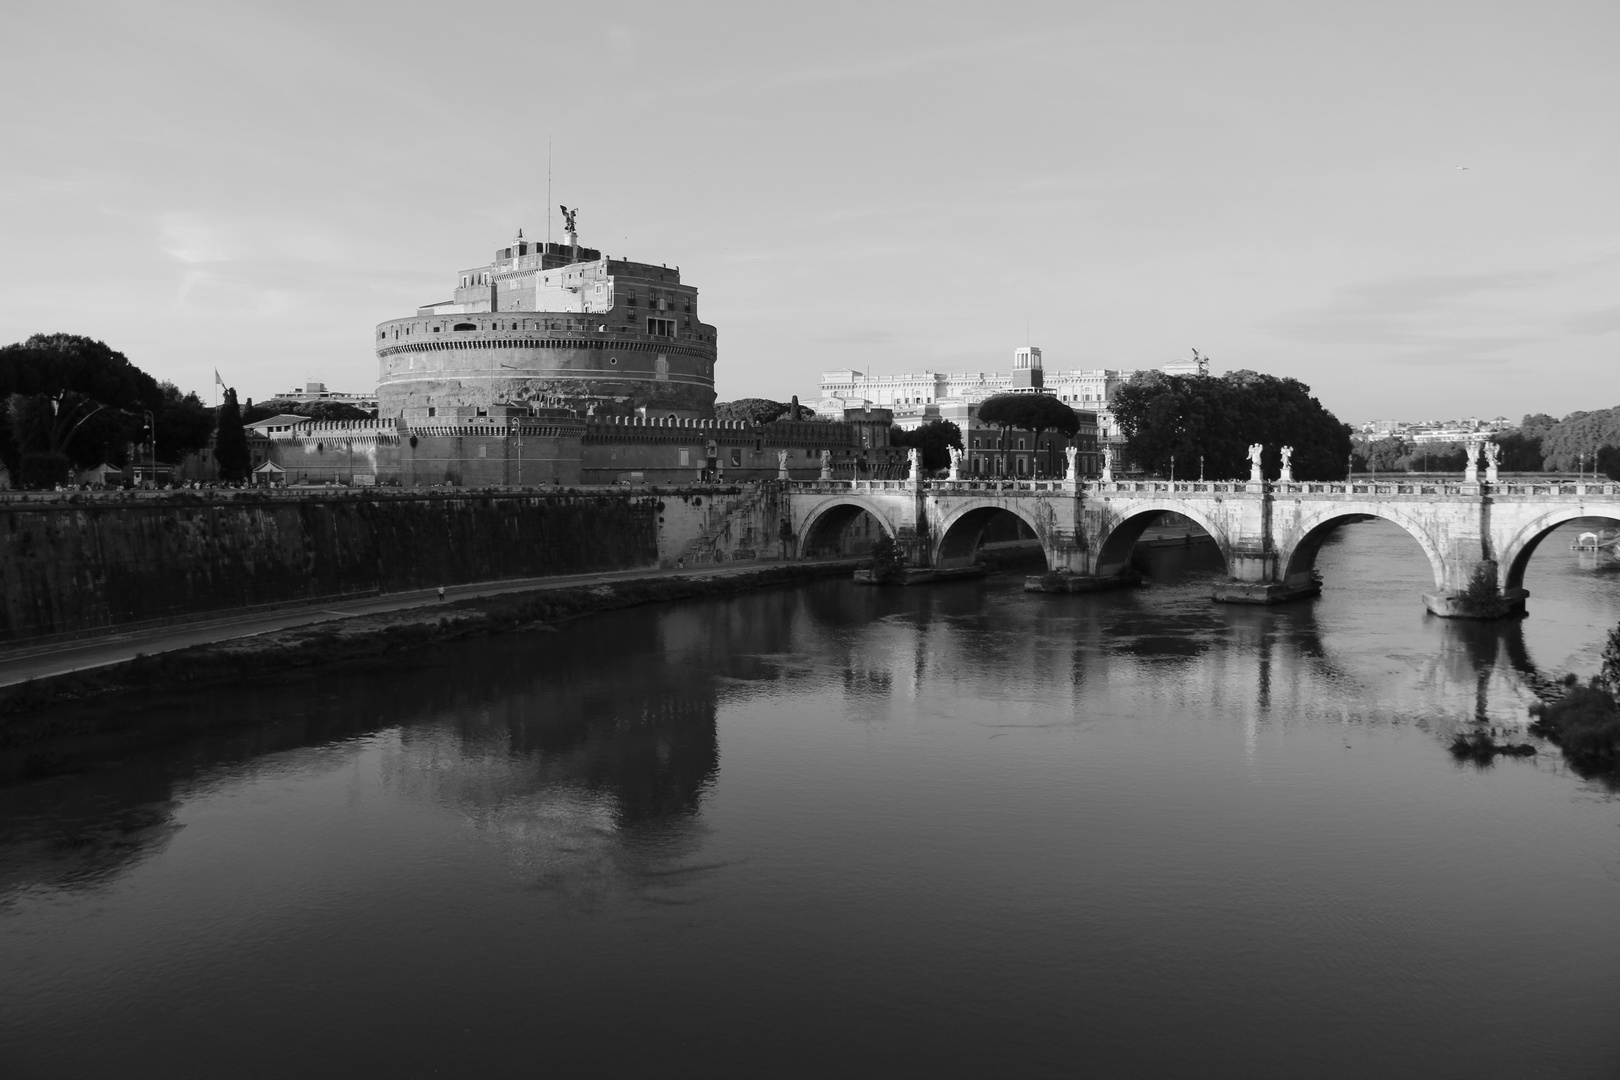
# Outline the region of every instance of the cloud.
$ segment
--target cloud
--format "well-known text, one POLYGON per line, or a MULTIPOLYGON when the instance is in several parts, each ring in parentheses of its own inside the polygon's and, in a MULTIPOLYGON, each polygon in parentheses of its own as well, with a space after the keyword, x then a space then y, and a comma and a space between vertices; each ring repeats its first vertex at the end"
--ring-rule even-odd
POLYGON ((1573 315, 1566 320, 1569 331, 1577 334, 1594 336, 1620 332, 1620 305, 1573 315))
POLYGON ((1326 303, 1285 317, 1263 328, 1287 340, 1320 345, 1357 345, 1397 351, 1401 364, 1495 367, 1510 363, 1508 354, 1529 344, 1545 344, 1570 331, 1595 335, 1620 329, 1620 308, 1566 316, 1560 312, 1570 280, 1593 269, 1593 263, 1557 267, 1463 274, 1394 277, 1347 286, 1326 303))
POLYGON ((348 261, 351 247, 330 230, 310 221, 282 218, 244 218, 225 220, 195 211, 170 211, 159 216, 157 223, 160 248, 177 261, 191 266, 231 262, 298 262, 336 264, 348 261))
POLYGON ((617 63, 623 66, 633 66, 637 59, 637 48, 633 35, 624 25, 615 23, 609 27, 606 33, 609 52, 617 63))
POLYGON ((814 336, 810 340, 820 343, 844 345, 872 345, 890 343, 897 336, 891 331, 874 328, 853 328, 848 330, 814 336))

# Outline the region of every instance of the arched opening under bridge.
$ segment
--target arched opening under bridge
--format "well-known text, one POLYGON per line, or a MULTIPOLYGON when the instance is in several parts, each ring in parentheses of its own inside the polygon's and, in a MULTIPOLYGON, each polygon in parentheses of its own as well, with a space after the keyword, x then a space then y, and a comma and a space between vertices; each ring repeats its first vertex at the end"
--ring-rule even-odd
POLYGON ((887 523, 871 508, 856 501, 838 501, 817 508, 806 520, 801 530, 798 553, 800 558, 852 557, 869 554, 880 536, 893 534, 887 523))
POLYGON ((991 568, 1020 566, 1047 569, 1046 552, 1033 523, 1016 511, 994 505, 973 507, 961 511, 942 524, 934 565, 942 569, 971 566, 980 561, 986 562, 991 568))
POLYGON ((1525 527, 1510 541, 1503 551, 1502 586, 1507 590, 1527 588, 1524 583, 1531 558, 1548 538, 1557 535, 1561 542, 1568 535, 1568 548, 1576 551, 1584 558, 1589 551, 1590 564, 1587 569, 1597 570, 1612 562, 1620 563, 1620 516, 1586 513, 1582 507, 1570 507, 1543 516, 1525 527))
MULTIPOLYGON (((1101 578, 1122 576, 1133 569, 1133 564, 1149 560, 1150 552, 1156 555, 1174 552, 1193 553, 1219 559, 1219 569, 1226 569, 1226 553, 1214 526, 1199 514, 1184 507, 1159 506, 1143 508, 1116 523, 1103 539, 1094 560, 1095 576, 1101 578)), ((1188 560, 1176 559, 1177 569, 1188 560)))
MULTIPOLYGON (((1431 578, 1433 588, 1440 589, 1445 586, 1445 569, 1440 551, 1422 528, 1371 504, 1327 510, 1317 517, 1302 523, 1303 532, 1286 552, 1287 559, 1283 567, 1284 581, 1293 589, 1310 584, 1321 550, 1330 543, 1347 541, 1352 535, 1359 545, 1363 538, 1361 533, 1340 533, 1344 527, 1360 523, 1374 526, 1366 533, 1365 542, 1376 548, 1382 566, 1391 567, 1390 559, 1400 559, 1405 552, 1415 558, 1420 554, 1431 578), (1412 552, 1407 540, 1415 544, 1419 551, 1412 552)), ((1421 571, 1414 566, 1414 583, 1421 587, 1421 571)))

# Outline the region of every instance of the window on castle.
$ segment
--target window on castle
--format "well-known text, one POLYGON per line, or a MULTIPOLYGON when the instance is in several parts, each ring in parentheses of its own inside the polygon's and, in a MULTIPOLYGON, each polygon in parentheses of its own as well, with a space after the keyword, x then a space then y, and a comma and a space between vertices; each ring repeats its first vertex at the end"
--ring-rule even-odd
POLYGON ((674 337, 674 323, 673 319, 653 318, 647 318, 647 333, 652 336, 663 337, 674 337))

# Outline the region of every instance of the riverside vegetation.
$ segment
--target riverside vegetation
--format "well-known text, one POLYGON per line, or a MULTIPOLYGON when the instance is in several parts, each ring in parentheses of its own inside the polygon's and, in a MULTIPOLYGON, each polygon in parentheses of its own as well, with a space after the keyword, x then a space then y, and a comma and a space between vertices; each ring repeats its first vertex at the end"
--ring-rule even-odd
POLYGON ((1567 692, 1558 698, 1539 702, 1530 708, 1534 718, 1530 731, 1558 745, 1573 768, 1587 777, 1620 778, 1620 625, 1608 634, 1600 673, 1582 685, 1573 674, 1565 678, 1567 692))

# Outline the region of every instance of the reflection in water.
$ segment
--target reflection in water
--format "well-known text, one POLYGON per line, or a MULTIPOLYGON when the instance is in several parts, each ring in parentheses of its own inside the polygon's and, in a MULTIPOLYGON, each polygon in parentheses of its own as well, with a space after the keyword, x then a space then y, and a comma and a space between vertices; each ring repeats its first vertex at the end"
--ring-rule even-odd
POLYGON ((0 1043, 25 1074, 200 1073, 230 1058, 240 1071, 496 1072, 539 1061, 564 1074, 623 1074, 668 1068, 670 1048, 700 1046, 709 1072, 826 1075, 859 1059, 869 1072, 1188 1075, 1228 1059, 1259 1075, 1591 1074, 1613 1057, 1605 1004, 1620 990, 1620 945, 1608 931, 1620 893, 1619 809, 1546 754, 1481 773, 1455 767, 1443 747, 1450 731, 1478 723, 1518 725, 1543 670, 1595 670, 1602 631, 1620 619, 1620 584, 1546 546, 1531 565, 1532 615, 1521 623, 1457 624, 1423 613, 1428 563, 1405 533, 1375 521, 1344 526, 1322 546, 1323 597, 1271 610, 1209 603, 1220 560, 1195 547, 1150 553, 1146 588, 1074 598, 1024 594, 1015 575, 916 589, 855 589, 845 582, 606 614, 562 628, 455 645, 387 671, 289 677, 285 685, 148 702, 132 729, 162 720, 192 734, 147 747, 126 737, 50 747, 58 774, 26 781, 13 760, 0 787, 0 1043), (289 1037, 243 1061, 239 1048, 271 1015, 289 1037), (227 708, 247 722, 225 732, 207 726, 227 708), (1507 1045, 1494 1038, 1506 1015, 1521 1034, 1507 1045))

